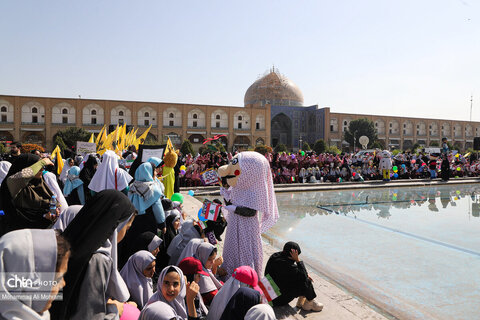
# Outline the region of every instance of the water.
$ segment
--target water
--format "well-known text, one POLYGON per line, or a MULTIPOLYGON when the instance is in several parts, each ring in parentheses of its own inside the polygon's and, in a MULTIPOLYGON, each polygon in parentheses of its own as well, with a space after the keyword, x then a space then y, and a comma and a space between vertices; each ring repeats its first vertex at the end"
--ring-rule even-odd
POLYGON ((279 246, 289 240, 298 242, 302 249, 302 258, 315 268, 347 288, 396 316, 407 319, 479 319, 480 279, 480 185, 445 186, 436 187, 414 187, 294 193, 276 193, 281 218, 268 234, 279 246))

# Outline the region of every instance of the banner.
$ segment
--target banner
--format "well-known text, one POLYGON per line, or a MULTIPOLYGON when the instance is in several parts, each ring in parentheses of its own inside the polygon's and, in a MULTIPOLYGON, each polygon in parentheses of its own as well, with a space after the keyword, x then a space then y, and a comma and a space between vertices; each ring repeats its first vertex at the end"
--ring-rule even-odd
POLYGON ((77 141, 77 144, 76 153, 81 155, 84 156, 89 153, 96 153, 96 143, 85 142, 81 141, 77 141))

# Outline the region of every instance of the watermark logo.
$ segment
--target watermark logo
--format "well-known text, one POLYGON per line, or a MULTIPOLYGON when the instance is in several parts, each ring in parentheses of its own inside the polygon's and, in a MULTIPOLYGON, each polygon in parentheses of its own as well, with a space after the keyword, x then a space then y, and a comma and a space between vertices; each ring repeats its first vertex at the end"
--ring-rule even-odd
POLYGON ((8 272, 6 273, 0 273, 0 278, 8 292, 0 294, 0 300, 37 300, 48 301, 53 299, 60 300, 63 298, 60 285, 64 276, 56 273, 20 273, 8 272))

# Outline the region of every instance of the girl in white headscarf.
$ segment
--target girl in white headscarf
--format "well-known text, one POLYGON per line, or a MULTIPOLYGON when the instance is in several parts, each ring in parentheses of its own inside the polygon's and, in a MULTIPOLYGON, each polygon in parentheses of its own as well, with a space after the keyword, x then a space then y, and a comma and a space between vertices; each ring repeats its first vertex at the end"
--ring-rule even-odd
POLYGON ((8 161, 0 161, 0 184, 1 184, 3 180, 6 176, 12 164, 8 161))
POLYGON ((175 237, 171 242, 167 250, 167 253, 170 257, 169 264, 177 264, 178 260, 184 249, 191 240, 197 238, 201 238, 201 232, 199 227, 195 224, 193 220, 189 220, 184 222, 181 229, 179 234, 175 236, 175 237))
POLYGON ((69 243, 61 236, 57 236, 54 230, 22 229, 5 234, 0 240, 0 281, 0 294, 3 298, 0 304, 0 319, 14 319, 31 320, 50 319, 49 309, 54 297, 64 285, 63 275, 66 271, 70 252, 69 243), (16 276, 27 277, 28 280, 40 280, 41 287, 31 292, 24 288, 16 288, 11 286, 8 279, 12 279, 16 276), (47 301, 43 300, 34 300, 32 295, 40 293, 50 294, 51 299, 47 301))
POLYGON ((155 256, 149 252, 144 250, 141 250, 132 255, 120 272, 120 273, 126 284, 130 293, 130 300, 135 302, 140 310, 145 306, 149 299, 153 294, 153 286, 152 277, 155 271, 155 256))
POLYGON ((157 301, 150 304, 145 307, 142 311, 140 315, 139 320, 170 320, 174 319, 181 320, 181 318, 176 314, 175 310, 166 303, 162 301, 157 301))
POLYGON ((202 263, 203 270, 210 276, 202 276, 199 283, 200 288, 200 292, 205 303, 209 305, 222 286, 222 284, 215 276, 216 271, 219 265, 223 263, 222 257, 216 258, 217 254, 217 248, 213 245, 204 241, 203 243, 199 245, 195 253, 195 257, 202 263))
POLYGON ((270 305, 266 304, 258 304, 249 309, 244 318, 246 320, 276 320, 276 317, 274 311, 270 305))
POLYGON ((52 227, 52 229, 57 229, 63 232, 71 221, 75 218, 76 214, 81 210, 83 206, 79 205, 72 205, 74 206, 69 206, 68 209, 63 212, 52 227))
POLYGON ((123 169, 119 168, 117 155, 112 150, 108 150, 103 154, 103 159, 101 163, 98 167, 88 187, 91 190, 98 193, 103 190, 109 189, 113 189, 124 192, 126 195, 128 190, 127 188, 129 183, 133 178, 123 169))

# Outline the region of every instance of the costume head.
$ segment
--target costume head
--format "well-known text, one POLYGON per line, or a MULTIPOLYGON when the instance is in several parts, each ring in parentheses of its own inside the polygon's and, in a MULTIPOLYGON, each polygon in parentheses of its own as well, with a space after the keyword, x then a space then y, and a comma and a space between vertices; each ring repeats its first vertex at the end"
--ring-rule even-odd
POLYGON ((258 152, 250 151, 240 153, 233 158, 229 165, 223 166, 218 169, 218 172, 224 187, 231 187, 230 196, 233 204, 237 206, 242 206, 259 211, 262 215, 260 229, 261 233, 263 233, 275 224, 279 217, 272 176, 268 160, 258 152))

